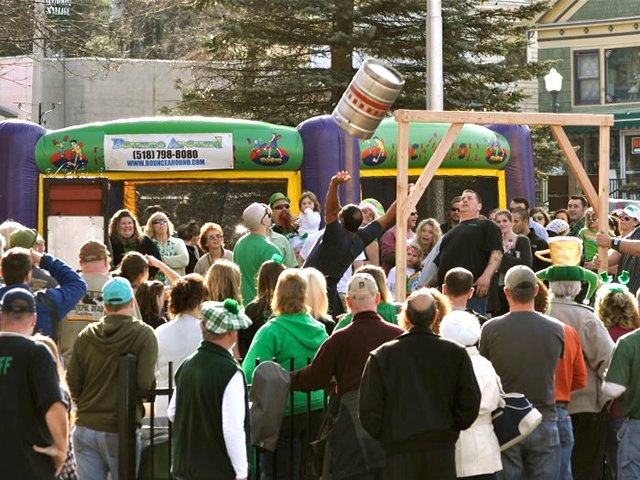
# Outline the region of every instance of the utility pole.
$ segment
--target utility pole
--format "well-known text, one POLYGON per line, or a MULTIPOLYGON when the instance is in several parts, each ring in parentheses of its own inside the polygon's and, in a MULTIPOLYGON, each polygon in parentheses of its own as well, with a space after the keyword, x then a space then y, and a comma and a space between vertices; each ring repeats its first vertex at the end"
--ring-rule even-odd
POLYGON ((427 13, 426 24, 426 110, 443 111, 443 65, 442 42, 442 23, 441 0, 426 0, 427 13))

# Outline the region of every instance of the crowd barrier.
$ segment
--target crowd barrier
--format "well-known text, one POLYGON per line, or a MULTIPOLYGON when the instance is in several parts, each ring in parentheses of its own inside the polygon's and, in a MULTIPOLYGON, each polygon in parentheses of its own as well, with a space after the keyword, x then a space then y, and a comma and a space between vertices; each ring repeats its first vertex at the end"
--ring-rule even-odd
MULTIPOLYGON (((139 391, 136 386, 136 365, 137 359, 134 354, 127 354, 120 357, 118 366, 119 386, 118 416, 119 422, 119 479, 124 480, 171 480, 171 464, 172 428, 171 422, 159 424, 155 405, 157 397, 166 397, 170 399, 174 392, 173 377, 173 364, 169 362, 168 369, 169 384, 167 388, 159 388, 149 391, 139 391), (137 441, 136 406, 138 397, 150 406, 147 410, 149 415, 145 417, 142 433, 143 445, 139 470, 136 475, 136 445, 137 441), (157 441, 160 435, 162 442, 157 441), (158 435, 160 429, 162 434, 158 435)), ((291 415, 284 418, 283 423, 288 421, 292 434, 296 429, 295 421, 305 421, 308 430, 311 430, 311 394, 308 392, 306 412, 301 420, 301 415, 291 415)), ((250 453, 250 479, 261 479, 259 456, 260 449, 252 445, 250 453)), ((274 458, 272 478, 278 478, 278 466, 274 458)), ((289 460, 294 456, 294 442, 290 440, 289 460)), ((294 478, 293 462, 287 461, 291 469, 287 478, 294 478)), ((328 409, 328 397, 325 393, 323 410, 328 409)), ((290 394, 290 403, 293 404, 293 390, 290 394)), ((293 370, 293 359, 289 370, 293 370)), ((311 358, 307 358, 307 364, 311 363, 311 358)), ((164 417, 164 413, 159 417, 164 417)))

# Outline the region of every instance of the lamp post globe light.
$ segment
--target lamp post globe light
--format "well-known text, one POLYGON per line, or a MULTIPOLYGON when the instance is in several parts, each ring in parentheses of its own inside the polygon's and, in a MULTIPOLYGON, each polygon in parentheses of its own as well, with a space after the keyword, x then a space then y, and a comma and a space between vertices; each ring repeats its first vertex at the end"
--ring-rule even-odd
POLYGON ((544 76, 545 84, 545 88, 547 92, 551 95, 552 103, 552 112, 557 113, 559 110, 558 95, 561 90, 563 77, 555 68, 551 68, 548 74, 544 76))

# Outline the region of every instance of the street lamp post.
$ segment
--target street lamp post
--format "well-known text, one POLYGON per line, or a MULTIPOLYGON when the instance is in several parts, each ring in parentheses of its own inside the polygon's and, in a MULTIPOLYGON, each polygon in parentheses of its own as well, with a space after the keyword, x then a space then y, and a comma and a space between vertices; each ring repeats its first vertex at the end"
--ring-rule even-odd
POLYGON ((549 73, 544 76, 545 84, 545 88, 547 92, 551 95, 552 103, 552 113, 558 113, 559 111, 558 95, 561 90, 563 77, 555 68, 551 68, 549 73))

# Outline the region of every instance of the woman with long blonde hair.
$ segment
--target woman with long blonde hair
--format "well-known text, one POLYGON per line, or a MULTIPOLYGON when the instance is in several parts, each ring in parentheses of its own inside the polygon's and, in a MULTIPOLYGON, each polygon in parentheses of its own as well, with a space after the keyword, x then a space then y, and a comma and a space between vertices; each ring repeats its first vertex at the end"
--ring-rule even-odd
MULTIPOLYGON (((256 334, 242 364, 247 383, 252 383, 256 361, 274 360, 287 370, 295 370, 306 366, 309 358, 313 358, 320 346, 328 336, 324 327, 309 314, 306 302, 308 283, 306 274, 298 269, 288 269, 279 276, 272 304, 273 311, 276 316, 260 328, 256 334)), ((302 455, 306 444, 314 438, 322 422, 323 417, 324 397, 322 390, 318 390, 310 393, 311 412, 307 408, 307 393, 297 392, 293 393, 293 406, 288 398, 275 452, 265 452, 260 455, 261 469, 266 478, 275 479, 273 471, 277 467, 277 478, 301 478, 301 466, 305 464, 302 455), (290 469, 295 469, 293 477, 289 476, 290 469), (290 446, 294 453, 292 458, 290 446), (292 423, 291 415, 295 416, 292 423)))
MULTIPOLYGON (((172 223, 164 212, 159 211, 152 214, 149 218, 145 227, 144 231, 147 236, 152 239, 161 255, 162 262, 182 276, 186 274, 185 269, 189 262, 189 254, 184 241, 174 236, 174 227, 172 223)), ((169 279, 161 272, 155 277, 166 285, 170 284, 169 279)))
POLYGON ((306 302, 309 308, 309 312, 313 318, 323 324, 329 336, 335 327, 335 322, 328 313, 329 306, 328 302, 326 280, 323 274, 314 268, 309 267, 302 270, 306 275, 308 284, 307 289, 306 302))
POLYGON ((228 260, 222 259, 214 262, 207 272, 205 279, 205 283, 209 291, 209 296, 208 300, 215 301, 223 301, 228 298, 234 299, 240 304, 242 304, 241 287, 241 273, 239 267, 234 263, 228 260))

